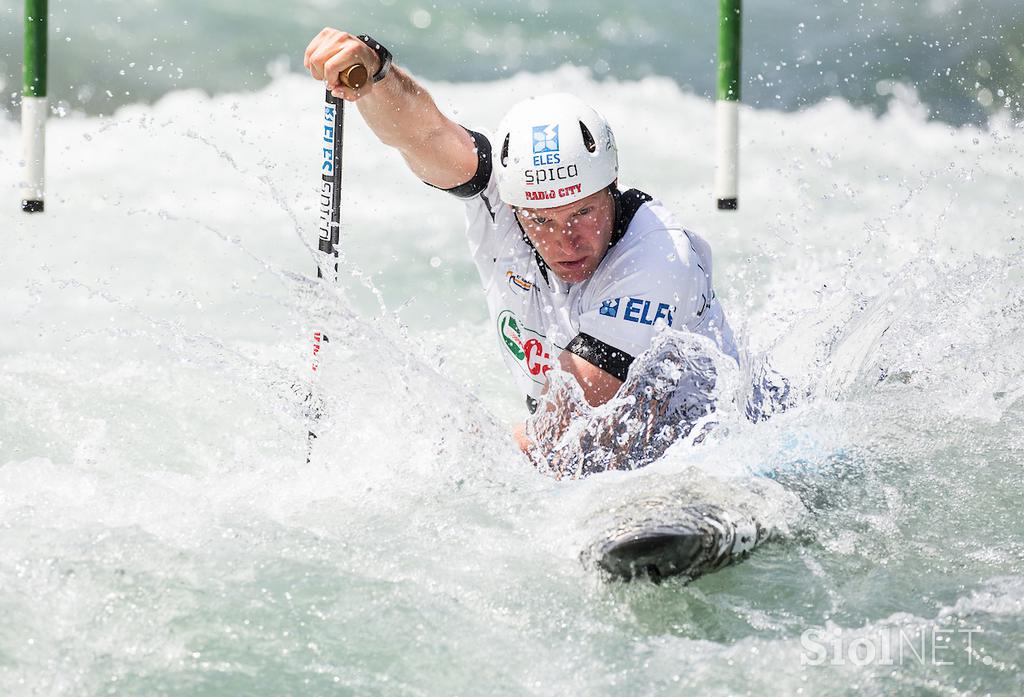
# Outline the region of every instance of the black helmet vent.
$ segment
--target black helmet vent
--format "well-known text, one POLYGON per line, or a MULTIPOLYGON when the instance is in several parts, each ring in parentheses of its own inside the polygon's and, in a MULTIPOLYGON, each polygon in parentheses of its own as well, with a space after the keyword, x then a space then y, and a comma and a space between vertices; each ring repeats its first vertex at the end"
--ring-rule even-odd
POLYGON ((501 153, 500 160, 501 165, 504 167, 508 165, 508 155, 510 139, 510 134, 507 134, 504 140, 501 153))
POLYGON ((596 142, 590 131, 584 123, 581 120, 579 123, 585 147, 590 153, 594 153, 596 150, 596 142))

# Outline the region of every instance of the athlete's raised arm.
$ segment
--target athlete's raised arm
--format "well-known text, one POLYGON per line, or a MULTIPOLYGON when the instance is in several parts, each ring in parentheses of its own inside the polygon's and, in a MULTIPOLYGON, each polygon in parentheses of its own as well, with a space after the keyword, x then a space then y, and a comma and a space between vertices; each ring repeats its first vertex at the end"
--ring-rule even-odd
POLYGON ((399 150, 412 171, 423 181, 443 189, 455 187, 470 180, 475 173, 478 161, 473 139, 466 130, 444 115, 435 104, 430 94, 405 71, 393 64, 379 82, 371 78, 361 89, 353 90, 341 84, 339 77, 349 66, 363 64, 371 76, 377 75, 382 67, 378 52, 355 35, 328 27, 315 36, 305 51, 304 64, 314 78, 325 81, 335 95, 356 103, 364 119, 381 142, 399 150))

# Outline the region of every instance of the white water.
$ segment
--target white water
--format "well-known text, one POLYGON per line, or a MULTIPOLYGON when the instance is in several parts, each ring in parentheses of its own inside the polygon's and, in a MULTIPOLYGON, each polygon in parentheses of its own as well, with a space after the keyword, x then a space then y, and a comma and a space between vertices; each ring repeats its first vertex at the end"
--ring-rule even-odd
POLYGON ((488 84, 430 86, 464 124, 489 127, 526 91, 570 89, 604 109, 622 149, 622 182, 665 199, 716 253, 716 288, 750 362, 766 351, 807 397, 797 409, 756 427, 735 418, 704 446, 674 451, 647 470, 558 483, 531 470, 506 434, 524 410, 501 365, 462 237, 460 204, 416 182, 350 111, 347 127, 343 216, 346 283, 338 291, 313 281, 320 87, 305 78, 282 77, 261 93, 209 98, 185 91, 102 119, 73 116, 50 123, 47 213, 27 218, 17 213, 17 128, 0 122, 0 189, 9 201, 0 217, 0 613, 0 693, 11 694, 655 694, 689 686, 702 694, 841 693, 852 685, 876 694, 1010 694, 1024 679, 1018 657, 1024 595, 1021 501, 1021 218, 1021 126, 996 118, 987 131, 925 122, 908 94, 880 120, 836 102, 793 113, 743 111, 740 212, 712 211, 713 107, 663 79, 603 85, 568 69, 488 84), (749 561, 688 586, 607 585, 577 562, 594 516, 621 496, 683 484, 731 505, 752 507, 791 534, 749 561), (982 626, 971 666, 960 651, 951 666, 800 666, 802 630, 840 627, 849 637, 907 626, 982 626), (312 463, 305 464, 307 424, 293 385, 304 395, 312 329, 325 328, 331 338, 318 386, 327 410, 312 463), (746 468, 795 467, 782 483, 734 477, 746 468))

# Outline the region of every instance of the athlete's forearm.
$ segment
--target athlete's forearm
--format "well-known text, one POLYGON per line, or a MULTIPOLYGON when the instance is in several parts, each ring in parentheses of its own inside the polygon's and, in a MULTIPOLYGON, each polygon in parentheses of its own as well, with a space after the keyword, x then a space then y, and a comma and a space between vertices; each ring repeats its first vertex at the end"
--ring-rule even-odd
POLYGON ((399 150, 411 170, 422 180, 443 189, 455 187, 472 179, 477 167, 477 154, 474 140, 464 128, 452 121, 439 110, 429 92, 404 70, 393 68, 392 73, 378 84, 370 94, 357 101, 360 112, 370 127, 382 142, 399 150))
POLYGON ((525 432, 526 427, 525 423, 518 423, 513 429, 513 436, 518 446, 523 453, 528 454, 532 448, 532 444, 525 432))
POLYGON ((405 71, 395 67, 389 76, 379 83, 370 94, 356 102, 362 116, 378 138, 385 144, 398 149, 414 174, 424 181, 444 189, 460 185, 471 179, 476 170, 477 160, 474 141, 467 131, 452 121, 439 110, 430 94, 405 71))
POLYGON ((389 75, 374 87, 370 93, 356 102, 361 115, 380 141, 401 151, 412 150, 433 132, 444 127, 448 120, 439 110, 429 92, 404 70, 394 64, 389 75))

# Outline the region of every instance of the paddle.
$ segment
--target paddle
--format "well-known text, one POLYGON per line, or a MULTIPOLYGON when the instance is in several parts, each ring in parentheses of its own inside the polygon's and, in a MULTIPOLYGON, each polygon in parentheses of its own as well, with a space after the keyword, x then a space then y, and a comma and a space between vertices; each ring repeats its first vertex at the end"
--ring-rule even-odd
MULTIPOLYGON (((317 265, 317 278, 329 277, 334 284, 338 283, 338 270, 343 144, 344 99, 334 96, 329 89, 325 92, 324 117, 321 127, 321 179, 319 215, 319 240, 318 249, 321 255, 317 265)), ((318 373, 322 345, 330 341, 322 329, 313 333, 310 392, 307 401, 311 402, 310 418, 311 422, 308 433, 307 463, 311 460, 313 443, 317 436, 315 429, 321 413, 320 408, 314 397, 315 378, 318 373)), ((360 63, 348 68, 340 74, 340 81, 349 88, 358 89, 367 83, 368 77, 367 69, 360 63)))

